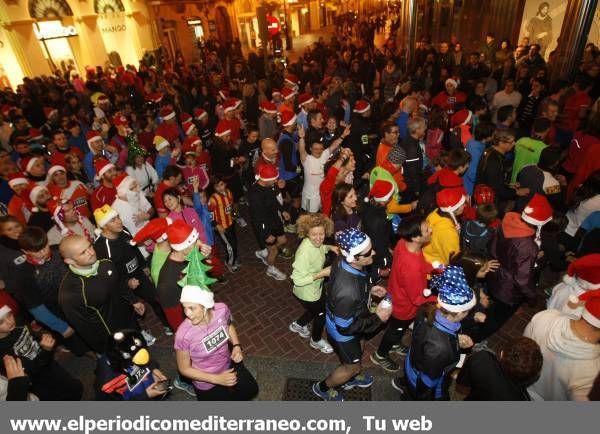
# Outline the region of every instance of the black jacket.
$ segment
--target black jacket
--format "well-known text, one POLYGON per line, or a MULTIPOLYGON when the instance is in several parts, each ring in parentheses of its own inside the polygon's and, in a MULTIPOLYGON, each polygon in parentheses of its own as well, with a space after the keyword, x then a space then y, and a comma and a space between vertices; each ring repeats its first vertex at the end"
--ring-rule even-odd
POLYGON ((405 181, 407 185, 407 189, 403 194, 403 198, 406 200, 416 200, 419 196, 423 188, 423 153, 418 139, 416 139, 409 134, 402 141, 400 145, 404 150, 406 154, 406 160, 403 164, 403 173, 405 181))
POLYGON ((392 258, 390 251, 392 244, 392 232, 391 222, 387 219, 386 206, 377 206, 370 203, 365 206, 362 218, 363 231, 371 238, 372 246, 376 253, 375 254, 372 268, 375 272, 370 274, 374 277, 378 268, 391 268, 392 258))
POLYGON ((476 179, 476 184, 485 184, 492 188, 496 194, 497 202, 502 202, 516 198, 516 191, 508 186, 507 181, 509 178, 509 166, 505 161, 504 155, 492 147, 490 147, 483 154, 479 162, 476 179))
POLYGON ((279 195, 278 186, 264 187, 257 182, 251 186, 248 197, 251 220, 253 227, 258 238, 263 241, 270 235, 283 235, 283 226, 280 214, 283 210, 283 206, 276 197, 279 195))

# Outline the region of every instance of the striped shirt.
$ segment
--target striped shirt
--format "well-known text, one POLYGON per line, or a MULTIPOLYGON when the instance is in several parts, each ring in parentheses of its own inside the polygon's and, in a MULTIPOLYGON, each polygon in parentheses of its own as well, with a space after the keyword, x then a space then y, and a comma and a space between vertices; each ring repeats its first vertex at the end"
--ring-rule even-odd
POLYGON ((230 190, 226 189, 224 194, 216 192, 210 197, 208 206, 213 218, 214 222, 226 229, 233 225, 234 220, 233 217, 233 196, 230 190))

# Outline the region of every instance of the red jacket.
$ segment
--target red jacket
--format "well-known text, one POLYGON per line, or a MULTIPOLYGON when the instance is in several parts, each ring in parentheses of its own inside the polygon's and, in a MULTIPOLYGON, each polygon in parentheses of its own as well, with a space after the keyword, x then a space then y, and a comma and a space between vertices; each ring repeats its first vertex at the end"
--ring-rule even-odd
POLYGON ((418 308, 423 304, 436 301, 436 296, 425 297, 423 294, 424 289, 427 288, 427 275, 434 269, 425 259, 423 253, 413 253, 407 250, 405 240, 400 240, 397 244, 394 250, 392 268, 388 283, 388 290, 392 300, 392 314, 395 318, 403 320, 409 320, 415 318, 418 308))
POLYGON ((461 91, 457 91, 451 96, 444 90, 434 97, 432 101, 432 105, 440 108, 444 110, 449 114, 453 114, 455 111, 455 104, 464 104, 467 98, 465 93, 461 91))

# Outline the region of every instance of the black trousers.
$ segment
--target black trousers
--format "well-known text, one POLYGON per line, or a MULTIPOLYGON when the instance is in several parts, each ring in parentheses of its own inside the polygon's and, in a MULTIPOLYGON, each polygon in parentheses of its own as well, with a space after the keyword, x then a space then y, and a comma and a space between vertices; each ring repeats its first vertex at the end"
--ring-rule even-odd
POLYGON ((391 316, 387 323, 387 327, 377 350, 377 354, 382 357, 387 357, 392 347, 397 344, 400 344, 403 337, 407 329, 414 319, 404 320, 391 316))
POLYGON ((319 300, 311 302, 302 300, 296 297, 300 303, 301 303, 305 310, 301 317, 295 321, 301 326, 305 326, 312 321, 312 329, 311 336, 312 340, 316 342, 321 339, 325 323, 325 291, 322 290, 319 300))
POLYGON ((31 378, 31 392, 35 394, 41 401, 80 401, 83 393, 82 382, 72 376, 60 365, 55 361, 51 361, 48 365, 43 368, 31 378))
POLYGON ((482 323, 473 323, 474 325, 469 329, 463 329, 463 333, 471 337, 474 343, 477 343, 482 341, 496 332, 511 318, 520 306, 520 304, 512 306, 494 299, 492 303, 485 313, 486 313, 486 320, 482 323))
POLYGON ((226 263, 230 266, 234 265, 239 259, 238 254, 237 237, 235 227, 235 223, 229 227, 222 233, 216 231, 218 240, 226 253, 226 263))
POLYGON ((238 364, 234 364, 233 367, 237 374, 237 383, 235 386, 229 387, 218 385, 208 390, 203 390, 195 389, 198 402, 199 401, 248 401, 254 398, 258 393, 258 384, 252 375, 245 367, 242 362, 238 364))
POLYGON ((134 275, 130 275, 129 278, 136 278, 140 282, 139 286, 135 289, 133 291, 136 295, 147 303, 152 309, 163 325, 163 327, 169 327, 169 323, 159 302, 159 297, 155 285, 143 271, 134 273, 134 275))

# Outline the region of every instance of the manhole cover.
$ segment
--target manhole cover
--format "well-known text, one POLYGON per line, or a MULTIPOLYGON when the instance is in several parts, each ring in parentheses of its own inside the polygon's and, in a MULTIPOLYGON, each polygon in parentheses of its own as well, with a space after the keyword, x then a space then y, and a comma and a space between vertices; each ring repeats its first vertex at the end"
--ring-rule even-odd
MULTIPOLYGON (((312 391, 312 384, 318 380, 295 378, 288 378, 282 400, 285 401, 321 401, 312 391)), ((342 392, 346 401, 371 401, 371 388, 355 388, 351 390, 342 392)))

